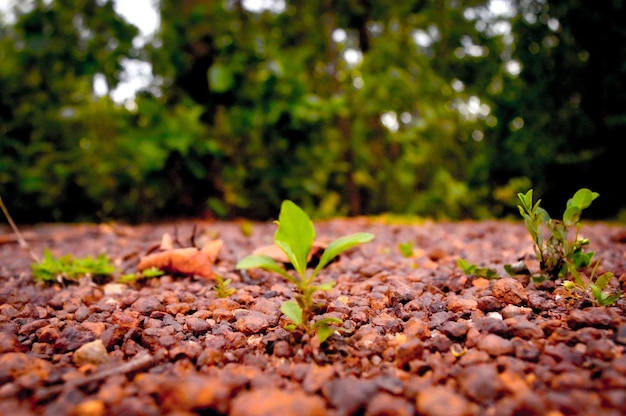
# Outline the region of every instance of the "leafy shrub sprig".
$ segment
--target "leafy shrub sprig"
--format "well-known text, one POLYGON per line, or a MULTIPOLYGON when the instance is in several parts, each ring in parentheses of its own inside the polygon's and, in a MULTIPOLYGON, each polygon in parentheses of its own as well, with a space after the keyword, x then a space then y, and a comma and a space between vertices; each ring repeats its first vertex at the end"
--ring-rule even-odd
POLYGON ((315 306, 313 298, 315 293, 319 291, 327 291, 333 288, 335 282, 330 280, 316 285, 315 280, 320 271, 339 254, 357 245, 371 241, 375 236, 369 233, 357 233, 336 239, 326 247, 317 265, 311 273, 307 273, 307 267, 308 259, 315 237, 314 225, 308 215, 292 201, 287 200, 282 203, 274 239, 275 244, 282 250, 289 259, 295 271, 295 276, 291 274, 270 257, 265 255, 250 255, 239 261, 236 266, 237 269, 259 268, 279 274, 289 282, 295 285, 298 293, 295 299, 284 302, 281 306, 281 311, 292 323, 288 328, 299 328, 311 334, 316 334, 320 342, 324 342, 334 331, 332 325, 339 325, 343 322, 339 318, 329 317, 323 318, 311 323, 315 306))

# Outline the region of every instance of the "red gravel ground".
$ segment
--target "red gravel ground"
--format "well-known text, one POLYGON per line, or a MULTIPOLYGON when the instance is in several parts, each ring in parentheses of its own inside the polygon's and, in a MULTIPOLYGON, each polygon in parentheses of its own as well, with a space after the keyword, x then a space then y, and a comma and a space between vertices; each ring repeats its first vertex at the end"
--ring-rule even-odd
MULTIPOLYGON (((316 315, 342 318, 344 326, 321 345, 313 338, 285 330, 286 319, 279 311, 281 303, 294 297, 294 288, 279 276, 259 270, 235 271, 235 263, 258 247, 273 243, 274 223, 254 223, 248 236, 248 223, 192 221, 135 226, 117 225, 43 225, 22 230, 35 253, 40 255, 47 246, 56 256, 69 253, 79 257, 104 253, 116 263, 118 274, 132 272, 140 260, 167 232, 188 246, 195 226, 195 244, 218 238, 224 242, 213 271, 230 280, 236 292, 227 298, 217 298, 212 279, 189 276, 164 276, 128 286, 106 282, 46 285, 33 283, 28 253, 18 245, 8 227, 0 228, 0 415, 342 415, 626 415, 626 299, 621 299, 610 307, 598 307, 586 300, 571 300, 557 281, 535 287, 526 275, 508 279, 502 266, 523 259, 533 266, 533 248, 523 224, 492 221, 478 222, 397 224, 360 218, 315 223, 320 242, 363 230, 375 234, 375 240, 343 254, 320 274, 321 280, 336 280, 336 286, 316 299, 324 305, 316 315), (502 279, 488 280, 464 275, 455 264, 458 258, 497 270, 502 279), (405 258, 397 246, 401 243, 413 243, 413 254, 405 258), (94 354, 85 351, 85 344, 94 348, 94 354)), ((611 289, 626 289, 626 227, 602 223, 584 224, 582 234, 591 240, 590 248, 602 262, 597 272, 614 271, 611 289)))

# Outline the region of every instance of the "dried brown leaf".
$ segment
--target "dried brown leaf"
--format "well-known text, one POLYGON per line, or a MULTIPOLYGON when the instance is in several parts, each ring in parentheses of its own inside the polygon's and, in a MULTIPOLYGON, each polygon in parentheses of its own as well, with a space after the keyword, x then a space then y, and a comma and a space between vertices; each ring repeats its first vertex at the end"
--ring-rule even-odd
POLYGON ((170 250, 174 249, 173 239, 172 238, 169 234, 170 233, 164 233, 162 237, 161 242, 160 249, 163 250, 170 250))
POLYGON ((137 268, 139 272, 153 267, 172 274, 195 275, 207 278, 214 278, 212 267, 216 260, 219 252, 222 246, 222 240, 215 240, 208 243, 201 249, 195 248, 196 247, 172 249, 150 254, 141 258, 137 268))

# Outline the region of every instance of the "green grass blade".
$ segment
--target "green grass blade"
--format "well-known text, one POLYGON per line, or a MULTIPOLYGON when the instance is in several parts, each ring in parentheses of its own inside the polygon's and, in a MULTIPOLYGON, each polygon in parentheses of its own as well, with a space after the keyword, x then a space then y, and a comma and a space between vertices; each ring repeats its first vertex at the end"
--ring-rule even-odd
POLYGON ((260 268, 272 272, 274 272, 282 276, 290 282, 296 284, 298 283, 296 279, 288 273, 287 274, 286 270, 279 266, 277 262, 270 257, 265 255, 249 255, 238 262, 235 267, 237 270, 255 268, 260 268))

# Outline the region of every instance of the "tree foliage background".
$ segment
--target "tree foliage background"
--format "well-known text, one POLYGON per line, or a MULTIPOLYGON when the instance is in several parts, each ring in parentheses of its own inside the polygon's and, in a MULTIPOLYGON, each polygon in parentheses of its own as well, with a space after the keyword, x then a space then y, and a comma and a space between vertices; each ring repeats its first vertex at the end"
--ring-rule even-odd
POLYGON ((626 120, 626 26, 626 8, 621 1, 585 2, 578 0, 511 0, 505 13, 493 14, 488 0, 414 0, 389 3, 377 0, 270 1, 264 10, 254 10, 242 0, 160 0, 161 26, 145 46, 135 42, 139 30, 116 14, 112 2, 92 0, 34 0, 15 7, 13 20, 4 15, 0 27, 0 193, 21 222, 99 220, 145 221, 180 215, 269 219, 275 216, 283 199, 290 198, 314 216, 376 214, 388 212, 454 219, 499 217, 514 213, 516 193, 533 187, 549 212, 562 213, 566 199, 582 186, 602 194, 588 213, 594 218, 616 218, 626 207, 621 184, 626 120), (125 77, 123 62, 130 59, 150 62, 154 76, 150 85, 124 104, 94 93, 94 78, 104 79, 110 91, 125 77))

